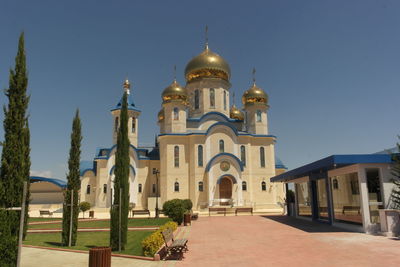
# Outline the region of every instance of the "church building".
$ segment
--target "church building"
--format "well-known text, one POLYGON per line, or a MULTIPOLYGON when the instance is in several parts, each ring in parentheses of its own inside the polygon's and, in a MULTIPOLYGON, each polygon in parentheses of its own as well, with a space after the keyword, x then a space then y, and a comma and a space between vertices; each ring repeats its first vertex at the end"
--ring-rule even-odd
MULTIPOLYGON (((283 183, 270 183, 270 178, 284 172, 286 168, 275 156, 275 148, 276 136, 269 134, 268 127, 268 96, 263 89, 257 86, 254 78, 251 87, 242 94, 242 108, 230 104, 230 81, 231 73, 229 64, 220 56, 210 50, 207 43, 203 52, 189 61, 185 69, 186 85, 182 86, 175 80, 161 92, 162 107, 157 117, 160 130, 154 147, 139 147, 138 142, 139 134, 151 134, 140 132, 139 124, 141 111, 135 104, 129 80, 124 81, 123 88, 128 94, 128 127, 130 144, 130 161, 129 188, 130 202, 134 204, 135 209, 145 209, 154 210, 156 198, 160 208, 165 201, 176 198, 192 200, 194 210, 198 211, 213 206, 227 205, 237 207, 252 207, 256 210, 271 211, 282 211, 285 192, 283 183)), ((111 111, 113 118, 112 132, 113 146, 98 149, 93 161, 81 163, 81 186, 80 201, 89 201, 95 209, 109 209, 112 203, 116 147, 118 129, 120 124, 121 100, 111 111)))

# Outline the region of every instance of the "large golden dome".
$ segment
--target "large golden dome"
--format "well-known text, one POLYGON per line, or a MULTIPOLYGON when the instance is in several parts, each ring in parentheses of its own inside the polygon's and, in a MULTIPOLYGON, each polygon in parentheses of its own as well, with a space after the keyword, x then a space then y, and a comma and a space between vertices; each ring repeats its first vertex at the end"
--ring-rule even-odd
POLYGON ((159 111, 158 116, 158 122, 160 122, 164 120, 165 116, 164 109, 163 108, 159 111))
POLYGON ((228 64, 222 57, 215 53, 210 50, 207 45, 204 51, 197 56, 192 59, 187 65, 185 69, 185 73, 186 81, 189 82, 193 80, 200 78, 220 78, 229 81, 230 77, 230 68, 228 64))
POLYGON ((268 96, 264 91, 264 90, 256 86, 255 82, 254 82, 252 87, 250 88, 246 91, 245 92, 242 97, 242 102, 246 107, 246 105, 259 104, 268 105, 268 96))
POLYGON ((168 103, 172 101, 181 101, 185 104, 187 104, 188 100, 188 96, 185 88, 181 87, 177 81, 175 79, 167 88, 166 87, 162 93, 162 97, 163 103, 168 103))
POLYGON ((244 120, 244 113, 236 107, 235 103, 231 108, 230 111, 230 118, 238 120, 244 120))

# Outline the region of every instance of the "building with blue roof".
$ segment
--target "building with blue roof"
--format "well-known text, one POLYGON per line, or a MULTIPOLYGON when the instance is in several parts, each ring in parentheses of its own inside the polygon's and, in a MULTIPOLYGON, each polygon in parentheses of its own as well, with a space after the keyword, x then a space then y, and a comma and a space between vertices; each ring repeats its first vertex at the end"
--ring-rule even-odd
POLYGON ((295 192, 295 200, 291 215, 301 218, 327 223, 337 226, 369 233, 375 233, 381 231, 381 226, 387 222, 381 222, 380 209, 391 209, 391 194, 393 185, 392 180, 391 167, 393 163, 393 157, 399 157, 399 154, 391 154, 388 150, 374 154, 362 154, 332 155, 327 157, 272 177, 270 181, 275 183, 280 182, 287 185, 292 184, 295 192))
MULTIPOLYGON (((264 90, 257 86, 254 76, 252 85, 243 94, 240 108, 230 102, 230 66, 222 57, 213 52, 206 46, 202 53, 190 60, 185 69, 186 85, 182 86, 175 80, 161 92, 161 109, 157 117, 160 130, 153 147, 142 147, 138 145, 139 123, 140 111, 128 80, 123 85, 123 89, 128 95, 128 135, 130 142, 130 160, 129 189, 130 201, 138 209, 153 209, 158 198, 160 206, 165 201, 176 198, 192 200, 194 210, 223 205, 252 207, 257 210, 272 211, 282 211, 285 193, 283 184, 269 182, 269 178, 286 171, 286 166, 275 155, 275 144, 278 137, 268 132, 268 96, 264 90)), ((96 208, 109 208, 113 200, 113 188, 116 146, 122 104, 121 100, 110 110, 113 117, 113 145, 109 147, 98 147, 93 160, 81 162, 81 201, 88 201, 96 208)))

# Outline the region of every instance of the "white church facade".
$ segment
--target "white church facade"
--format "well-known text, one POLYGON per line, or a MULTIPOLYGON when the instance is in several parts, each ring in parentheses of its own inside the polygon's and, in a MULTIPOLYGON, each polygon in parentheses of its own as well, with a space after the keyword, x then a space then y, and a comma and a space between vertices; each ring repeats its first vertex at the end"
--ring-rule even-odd
MULTIPOLYGON (((154 147, 139 147, 138 142, 138 134, 149 134, 140 132, 139 124, 141 112, 134 103, 129 81, 125 81, 123 87, 128 93, 128 125, 130 144, 130 202, 135 204, 135 209, 147 209, 154 210, 156 194, 161 206, 164 201, 176 198, 193 200, 193 210, 201 210, 211 206, 226 205, 252 207, 256 210, 279 211, 283 209, 285 191, 283 183, 270 183, 270 178, 284 172, 286 168, 275 156, 275 148, 276 136, 269 134, 268 127, 268 95, 254 83, 242 96, 243 109, 230 104, 230 67, 223 58, 209 49, 207 44, 204 51, 190 61, 185 68, 186 86, 181 86, 175 79, 162 93, 162 107, 157 117, 160 130, 154 147)), ((111 112, 113 119, 113 146, 109 148, 99 148, 94 159, 88 164, 81 163, 81 186, 80 201, 89 201, 94 208, 110 208, 112 202, 116 143, 121 105, 121 100, 111 112)))

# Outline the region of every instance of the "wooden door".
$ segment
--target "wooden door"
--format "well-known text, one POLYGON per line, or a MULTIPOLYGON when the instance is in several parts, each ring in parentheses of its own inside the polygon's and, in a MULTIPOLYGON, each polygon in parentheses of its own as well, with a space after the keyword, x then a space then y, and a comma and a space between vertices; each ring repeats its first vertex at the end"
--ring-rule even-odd
POLYGON ((232 195, 232 183, 229 178, 223 177, 219 186, 220 192, 220 199, 231 199, 232 195))

